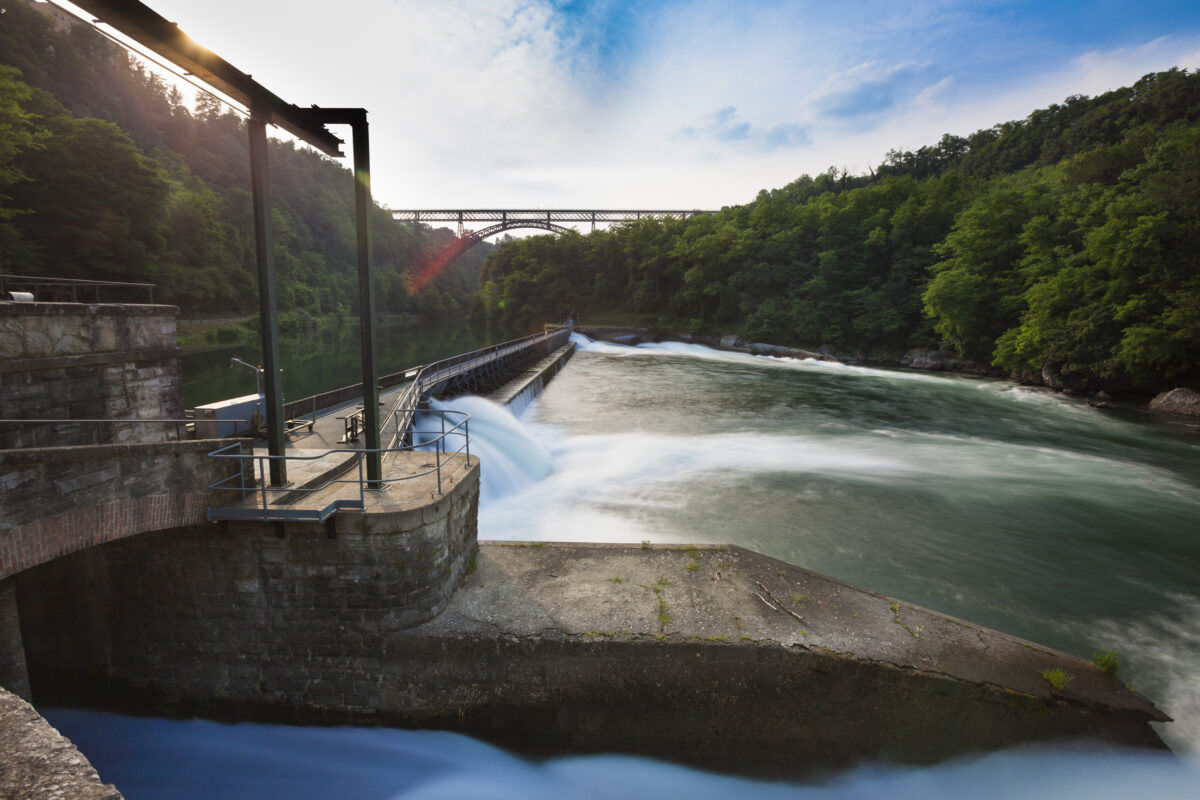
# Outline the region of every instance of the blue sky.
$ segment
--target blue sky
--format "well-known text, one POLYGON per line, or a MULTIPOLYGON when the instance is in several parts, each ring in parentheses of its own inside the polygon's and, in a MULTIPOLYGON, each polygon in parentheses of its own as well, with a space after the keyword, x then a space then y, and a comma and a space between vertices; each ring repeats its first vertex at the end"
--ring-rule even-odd
POLYGON ((715 207, 749 201, 758 192, 834 166, 858 173, 880 163, 888 150, 933 144, 946 132, 963 135, 1077 94, 1094 95, 1170 67, 1200 68, 1200 1, 1029 2, 934 0, 923 2, 812 2, 777 0, 665 0, 654 2, 563 0, 230 0, 147 0, 150 6, 285 98, 300 105, 363 106, 370 112, 375 195, 391 207, 715 207))

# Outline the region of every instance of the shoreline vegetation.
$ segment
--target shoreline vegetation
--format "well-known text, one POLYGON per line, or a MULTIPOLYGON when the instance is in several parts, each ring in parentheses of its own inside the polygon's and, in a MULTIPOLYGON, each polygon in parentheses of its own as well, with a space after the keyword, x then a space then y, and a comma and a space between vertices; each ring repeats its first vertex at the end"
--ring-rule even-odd
POLYGON ((1022 386, 1038 387, 1067 396, 1085 398, 1089 407, 1108 408, 1115 402, 1173 416, 1200 418, 1200 394, 1184 387, 1179 387, 1156 394, 1132 391, 1111 395, 1102 389, 1088 391, 1074 389, 1062 382, 1061 378, 1048 370, 1039 375, 1012 375, 998 369, 960 358, 944 351, 916 348, 892 357, 863 357, 859 354, 847 354, 827 345, 811 348, 799 348, 759 342, 748 342, 739 335, 730 333, 722 335, 696 334, 663 327, 582 323, 576 325, 576 331, 593 339, 630 346, 648 342, 671 341, 701 345, 723 351, 783 358, 806 359, 892 368, 947 372, 973 377, 1003 380, 1022 386))
POLYGON ((481 296, 472 313, 491 323, 524 324, 545 318, 632 316, 692 336, 733 331, 749 342, 828 343, 857 360, 898 360, 909 352, 920 366, 1013 377, 1017 382, 1085 394, 1153 395, 1175 387, 1200 389, 1200 183, 1200 72, 1172 68, 1095 97, 1078 96, 964 137, 946 134, 938 143, 911 151, 893 151, 869 174, 855 175, 833 168, 760 194, 750 203, 684 219, 644 219, 586 235, 533 236, 502 246, 483 263, 481 296))
MULTIPOLYGON (((155 300, 183 307, 188 315, 229 318, 258 311, 255 248, 246 121, 203 92, 189 109, 182 94, 145 69, 141 62, 85 24, 71 22, 46 4, 14 0, 5 5, 0 37, 0 273, 157 284, 155 300)), ((310 318, 359 314, 353 173, 343 164, 292 142, 269 139, 272 226, 280 324, 311 328, 310 318)), ((481 262, 494 245, 485 242, 463 254, 425 285, 420 273, 458 240, 453 230, 396 221, 388 209, 374 203, 371 212, 377 313, 436 319, 463 316, 476 299, 481 262)))

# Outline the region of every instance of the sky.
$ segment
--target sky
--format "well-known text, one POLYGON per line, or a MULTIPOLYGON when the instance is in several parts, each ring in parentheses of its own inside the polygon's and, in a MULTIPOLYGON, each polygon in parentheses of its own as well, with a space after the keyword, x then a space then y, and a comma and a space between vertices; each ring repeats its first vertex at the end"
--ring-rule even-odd
POLYGON ((1169 67, 1200 68, 1200 0, 1013 1, 821 2, 798 0, 341 0, 147 0, 147 5, 286 100, 304 106, 365 107, 370 125, 373 193, 378 202, 392 208, 606 208, 713 209, 752 201, 757 193, 833 167, 858 175, 881 163, 889 150, 935 144, 945 132, 964 135, 1076 95, 1093 96, 1169 67))

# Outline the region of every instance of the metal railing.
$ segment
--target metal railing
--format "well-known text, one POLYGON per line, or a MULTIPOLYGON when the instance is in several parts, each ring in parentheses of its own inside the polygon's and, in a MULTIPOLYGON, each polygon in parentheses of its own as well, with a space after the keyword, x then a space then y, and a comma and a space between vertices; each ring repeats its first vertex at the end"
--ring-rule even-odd
MULTIPOLYGON (((488 347, 426 365, 420 365, 379 377, 377 381, 381 391, 415 380, 422 380, 422 398, 443 378, 438 376, 447 368, 467 361, 477 365, 477 359, 493 360, 501 356, 489 355, 503 350, 503 356, 534 343, 568 335, 570 328, 559 328, 488 347), (436 378, 430 383, 430 377, 436 378)), ((284 403, 283 413, 289 424, 311 427, 319 411, 361 401, 363 394, 361 382, 284 403)), ((407 386, 405 391, 392 405, 392 409, 380 419, 392 419, 397 408, 416 407, 420 404, 407 386)), ((345 419, 347 436, 351 433, 350 427, 356 423, 349 418, 356 416, 358 432, 361 432, 363 421, 361 410, 352 410, 345 419)), ((392 446, 396 445, 397 436, 393 433, 392 446)), ((402 428, 399 433, 402 438, 407 429, 402 428)), ((381 440, 387 431, 381 430, 381 440)))
MULTIPOLYGON (((300 520, 323 522, 341 509, 363 509, 366 490, 383 488, 388 484, 436 474, 438 494, 442 494, 442 466, 449 459, 463 453, 470 465, 469 414, 457 411, 420 408, 430 392, 442 383, 542 342, 557 344, 556 340, 569 338, 571 328, 559 328, 538 333, 393 374, 380 380, 393 386, 405 380, 410 380, 381 422, 381 435, 391 434, 387 447, 377 449, 334 449, 303 456, 247 454, 240 442, 209 453, 216 458, 240 459, 251 467, 211 485, 209 490, 239 492, 243 498, 257 496, 254 507, 208 508, 209 519, 300 520), (338 468, 341 475, 356 468, 357 478, 334 478, 314 487, 268 486, 270 459, 312 461, 335 454, 346 457, 347 466, 338 468), (365 479, 363 461, 368 454, 380 453, 382 458, 394 458, 396 453, 428 450, 431 446, 435 456, 435 466, 422 472, 372 481, 365 479), (296 508, 294 502, 270 501, 274 497, 320 492, 335 484, 358 484, 358 499, 335 499, 318 508, 296 508), (437 414, 441 419, 440 431, 415 431, 413 427, 417 413, 437 414), (450 453, 445 443, 455 437, 462 437, 462 445, 450 453), (447 414, 461 419, 447 427, 447 414), (246 485, 246 475, 253 476, 254 485, 246 485), (432 436, 427 441, 420 436, 432 436)), ((313 421, 322 399, 338 397, 343 403, 347 392, 362 389, 360 384, 296 401, 287 406, 310 407, 313 421)), ((355 411, 345 417, 348 430, 356 419, 361 426, 361 411, 355 411)))
POLYGON ((450 410, 428 410, 421 413, 438 414, 441 420, 441 430, 415 432, 430 438, 412 446, 376 450, 362 449, 334 449, 303 456, 288 455, 276 456, 247 452, 241 441, 207 453, 210 457, 240 461, 241 468, 235 473, 208 486, 211 492, 237 492, 241 499, 256 498, 256 504, 208 508, 206 513, 208 521, 225 520, 297 521, 324 522, 339 510, 363 510, 367 491, 384 489, 386 485, 436 474, 438 495, 443 494, 443 467, 452 459, 462 454, 470 467, 469 413, 450 410), (356 464, 339 471, 341 475, 356 468, 357 478, 334 477, 319 485, 300 489, 290 486, 269 486, 270 460, 314 461, 331 455, 342 456, 356 464), (365 480, 364 461, 367 454, 377 452, 384 454, 415 451, 435 453, 435 466, 424 471, 373 481, 365 480), (296 508, 296 502, 272 502, 272 498, 297 494, 312 495, 337 484, 357 484, 357 498, 332 499, 319 507, 296 508), (446 443, 453 437, 461 437, 461 444, 451 452, 446 443), (447 427, 447 414, 462 418, 447 427), (254 476, 254 485, 247 485, 247 475, 254 476))
MULTIPOLYGON (((545 330, 539 333, 495 345, 468 353, 434 362, 419 369, 412 382, 402 393, 384 419, 395 423, 388 449, 400 447, 412 422, 412 413, 436 386, 492 362, 539 343, 569 337, 571 328, 561 328, 554 330, 545 330)), ((381 427, 386 430, 386 421, 381 427)))
POLYGON ((0 278, 0 298, 6 298, 8 292, 32 292, 35 301, 44 302, 81 302, 80 297, 81 290, 86 294, 91 294, 91 302, 100 303, 102 290, 111 298, 113 293, 131 289, 140 294, 144 290, 147 294, 147 303, 154 304, 153 292, 155 284, 145 283, 106 281, 52 277, 26 276, 2 274, 0 278))

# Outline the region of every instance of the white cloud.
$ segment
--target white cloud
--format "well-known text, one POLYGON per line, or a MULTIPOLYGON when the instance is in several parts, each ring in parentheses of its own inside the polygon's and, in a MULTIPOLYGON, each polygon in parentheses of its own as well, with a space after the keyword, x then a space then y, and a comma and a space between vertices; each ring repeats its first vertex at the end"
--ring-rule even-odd
POLYGON ((634 6, 640 46, 605 64, 602 44, 588 39, 604 22, 602 6, 590 6, 583 18, 567 24, 549 0, 346 0, 338 5, 312 0, 205 0, 152 0, 152 7, 283 97, 300 105, 366 106, 371 121, 373 186, 377 199, 394 207, 487 206, 628 206, 715 207, 751 200, 759 189, 776 187, 836 165, 858 173, 880 162, 890 148, 912 149, 935 142, 946 132, 965 134, 1077 94, 1093 95, 1170 66, 1200 66, 1200 36, 1186 32, 1111 49, 1039 54, 1009 51, 1018 34, 1000 27, 980 35, 972 7, 953 2, 922 3, 902 9, 881 2, 850 8, 788 3, 737 4, 700 0, 634 6))

